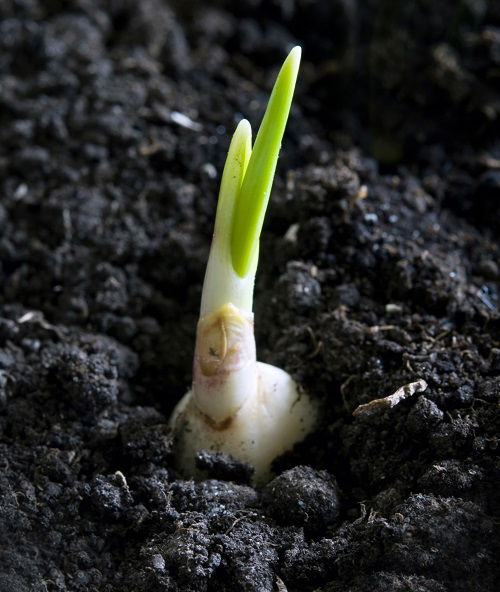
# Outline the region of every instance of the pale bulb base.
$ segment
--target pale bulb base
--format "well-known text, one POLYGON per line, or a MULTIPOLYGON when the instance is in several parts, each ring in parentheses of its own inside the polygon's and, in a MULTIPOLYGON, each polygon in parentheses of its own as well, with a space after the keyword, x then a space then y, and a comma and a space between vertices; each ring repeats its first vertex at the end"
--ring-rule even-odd
POLYGON ((174 410, 170 420, 170 425, 174 431, 175 438, 174 442, 177 468, 187 478, 202 478, 203 474, 194 466, 197 452, 208 450, 225 453, 254 467, 254 483, 262 483, 271 478, 271 463, 276 458, 304 439, 315 426, 318 415, 317 405, 305 392, 301 390, 288 373, 274 366, 257 362, 258 384, 256 396, 249 396, 236 413, 221 424, 216 423, 198 410, 191 390, 183 397, 174 410))

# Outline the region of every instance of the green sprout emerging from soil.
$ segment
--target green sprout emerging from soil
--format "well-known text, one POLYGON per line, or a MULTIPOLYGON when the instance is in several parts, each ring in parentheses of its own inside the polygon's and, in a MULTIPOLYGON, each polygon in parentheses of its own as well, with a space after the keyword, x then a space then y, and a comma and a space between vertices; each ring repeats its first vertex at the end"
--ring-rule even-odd
POLYGON ((195 460, 197 454, 204 449, 227 454, 254 467, 254 479, 258 482, 269 478, 271 462, 304 438, 313 427, 317 416, 316 406, 285 371, 270 365, 257 362, 252 311, 254 282, 259 253, 259 240, 297 77, 301 53, 300 47, 295 47, 288 56, 279 73, 253 148, 251 144, 251 126, 246 119, 239 123, 232 138, 222 177, 212 243, 203 287, 200 316, 197 328, 192 387, 175 408, 170 421, 174 431, 178 467, 186 477, 198 477, 195 460))

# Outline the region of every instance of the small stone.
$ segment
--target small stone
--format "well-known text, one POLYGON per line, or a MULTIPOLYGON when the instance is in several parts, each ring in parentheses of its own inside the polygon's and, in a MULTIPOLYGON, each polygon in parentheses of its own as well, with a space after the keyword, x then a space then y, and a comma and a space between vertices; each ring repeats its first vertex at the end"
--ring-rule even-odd
POLYGON ((165 561, 162 555, 160 554, 156 554, 152 556, 152 564, 154 569, 162 571, 165 569, 165 561))

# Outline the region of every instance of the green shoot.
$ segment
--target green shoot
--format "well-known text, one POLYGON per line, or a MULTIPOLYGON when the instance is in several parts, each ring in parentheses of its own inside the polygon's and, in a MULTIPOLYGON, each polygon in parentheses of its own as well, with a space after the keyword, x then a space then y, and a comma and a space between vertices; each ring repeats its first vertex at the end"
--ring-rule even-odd
POLYGON ((254 279, 258 260, 259 240, 272 185, 282 139, 289 113, 300 62, 301 48, 296 46, 288 55, 278 75, 253 148, 251 148, 251 127, 247 120, 242 120, 236 128, 230 146, 223 173, 219 195, 214 235, 203 288, 201 310, 202 317, 230 302, 239 308, 250 313, 252 308, 254 279))
POLYGON ((301 48, 297 46, 289 54, 278 75, 262 122, 258 132, 254 147, 237 198, 234 212, 231 236, 231 250, 233 266, 239 277, 245 277, 254 266, 258 253, 258 244, 273 181, 280 148, 292 101, 301 57, 301 48))

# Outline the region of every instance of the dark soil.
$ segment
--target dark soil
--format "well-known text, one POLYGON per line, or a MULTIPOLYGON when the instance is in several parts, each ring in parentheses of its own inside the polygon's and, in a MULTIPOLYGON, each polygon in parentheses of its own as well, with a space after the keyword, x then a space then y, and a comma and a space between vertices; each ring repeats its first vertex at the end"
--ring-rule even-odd
POLYGON ((498 590, 495 420, 500 384, 499 251, 500 153, 500 2, 478 1, 238 0, 201 1, 121 0, 1 0, 0 13, 0 592, 159 591, 484 592, 498 590), (178 479, 172 465, 172 444, 166 421, 171 410, 188 386, 202 279, 212 229, 219 178, 232 130, 244 114, 257 127, 279 64, 295 42, 304 45, 304 61, 263 236, 255 305, 259 359, 288 369, 323 406, 323 422, 308 440, 276 462, 276 478, 260 491, 250 487, 246 467, 204 454, 207 480, 196 483, 178 479), (428 388, 407 395, 397 404, 356 408, 422 379, 428 388))

